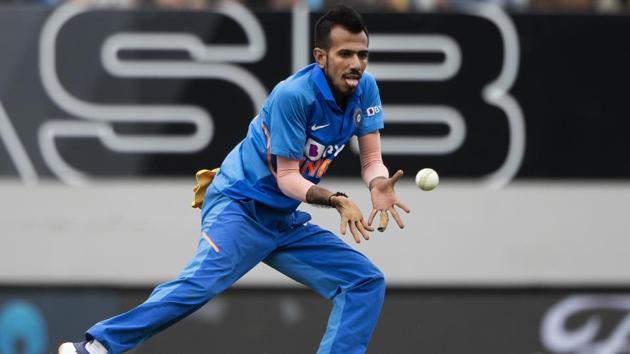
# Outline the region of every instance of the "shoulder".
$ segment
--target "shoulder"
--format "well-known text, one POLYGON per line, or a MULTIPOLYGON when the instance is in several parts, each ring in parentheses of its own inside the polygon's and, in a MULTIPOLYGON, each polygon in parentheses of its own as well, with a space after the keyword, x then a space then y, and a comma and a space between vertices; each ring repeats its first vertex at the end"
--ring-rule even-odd
POLYGON ((365 71, 362 75, 361 78, 360 85, 361 85, 363 89, 372 89, 376 87, 377 87, 376 79, 374 77, 370 72, 365 71))
POLYGON ((362 100, 372 101, 377 98, 380 94, 379 95, 379 90, 375 79, 373 75, 367 71, 363 73, 360 82, 361 94, 362 100))
POLYGON ((315 93, 308 79, 303 77, 295 78, 291 77, 279 84, 274 91, 275 101, 285 104, 309 106, 315 101, 315 93))
POLYGON ((380 93, 375 79, 373 75, 368 72, 364 72, 361 79, 360 83, 361 87, 361 99, 364 103, 368 104, 372 104, 375 102, 380 100, 380 93))

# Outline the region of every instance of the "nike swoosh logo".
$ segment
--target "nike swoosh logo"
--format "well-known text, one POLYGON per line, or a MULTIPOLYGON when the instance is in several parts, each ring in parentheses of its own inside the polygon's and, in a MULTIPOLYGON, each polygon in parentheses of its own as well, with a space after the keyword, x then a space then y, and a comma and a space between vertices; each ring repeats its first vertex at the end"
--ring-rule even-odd
POLYGON ((314 124, 311 128, 312 131, 316 131, 320 129, 324 128, 330 125, 331 124, 320 125, 318 126, 314 124))

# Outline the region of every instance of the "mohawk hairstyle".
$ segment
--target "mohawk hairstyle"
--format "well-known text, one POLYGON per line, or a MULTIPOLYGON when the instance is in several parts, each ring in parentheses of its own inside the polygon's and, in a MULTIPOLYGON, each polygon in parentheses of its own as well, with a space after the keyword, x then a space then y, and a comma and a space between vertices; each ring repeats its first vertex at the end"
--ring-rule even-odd
POLYGON ((329 49, 330 45, 330 34, 333 27, 337 25, 341 26, 350 32, 356 34, 363 31, 369 37, 367 28, 360 14, 356 10, 344 5, 338 5, 331 9, 318 19, 315 25, 314 32, 315 47, 325 49, 329 49))

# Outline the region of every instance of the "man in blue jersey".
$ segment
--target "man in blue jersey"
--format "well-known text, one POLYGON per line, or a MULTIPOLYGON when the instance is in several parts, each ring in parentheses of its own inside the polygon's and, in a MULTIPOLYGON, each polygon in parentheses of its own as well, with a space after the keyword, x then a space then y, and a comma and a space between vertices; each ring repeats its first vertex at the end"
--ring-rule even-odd
POLYGON ((315 25, 314 63, 302 69, 277 85, 271 93, 256 118, 252 120, 247 135, 228 155, 205 193, 202 206, 202 234, 196 255, 176 279, 158 286, 144 303, 125 313, 98 323, 87 330, 85 342, 62 344, 58 353, 118 353, 131 349, 151 336, 193 312, 224 290, 262 261, 334 302, 325 333, 317 352, 350 354, 365 352, 383 303, 385 287, 383 275, 366 257, 349 246, 333 233, 310 222, 310 214, 296 210, 301 202, 336 208, 341 218, 341 235, 349 229, 356 243, 369 239, 373 219, 380 213, 380 229, 385 229, 390 214, 400 228, 405 227, 395 207, 410 211, 395 195, 394 186, 403 173, 399 170, 391 177, 381 158, 379 130, 383 128, 383 115, 378 89, 373 77, 365 71, 368 59, 368 32, 359 14, 346 6, 338 6, 321 17, 315 25), (362 177, 371 193, 372 211, 366 221, 357 205, 343 193, 334 193, 316 185, 353 135, 358 137, 361 157, 362 177))

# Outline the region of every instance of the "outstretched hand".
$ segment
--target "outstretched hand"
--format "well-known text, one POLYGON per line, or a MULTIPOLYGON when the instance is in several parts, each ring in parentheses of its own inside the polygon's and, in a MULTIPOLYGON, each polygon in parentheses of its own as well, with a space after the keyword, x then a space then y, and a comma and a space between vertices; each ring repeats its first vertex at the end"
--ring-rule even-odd
POLYGON ((360 234, 365 240, 369 240, 369 236, 368 231, 374 231, 374 229, 364 220, 362 212, 354 202, 347 198, 342 196, 333 196, 331 202, 340 214, 341 220, 340 231, 342 235, 346 234, 347 227, 350 226, 351 233, 356 243, 360 243, 361 241, 360 234))
POLYGON ((404 229, 404 224, 398 212, 394 207, 395 206, 400 208, 409 214, 410 210, 396 195, 394 189, 395 184, 404 174, 402 170, 398 170, 391 178, 381 178, 373 180, 370 184, 370 190, 372 203, 373 207, 368 220, 368 225, 371 225, 377 213, 380 213, 380 221, 378 229, 381 233, 386 230, 389 220, 389 214, 391 214, 399 227, 404 229))

